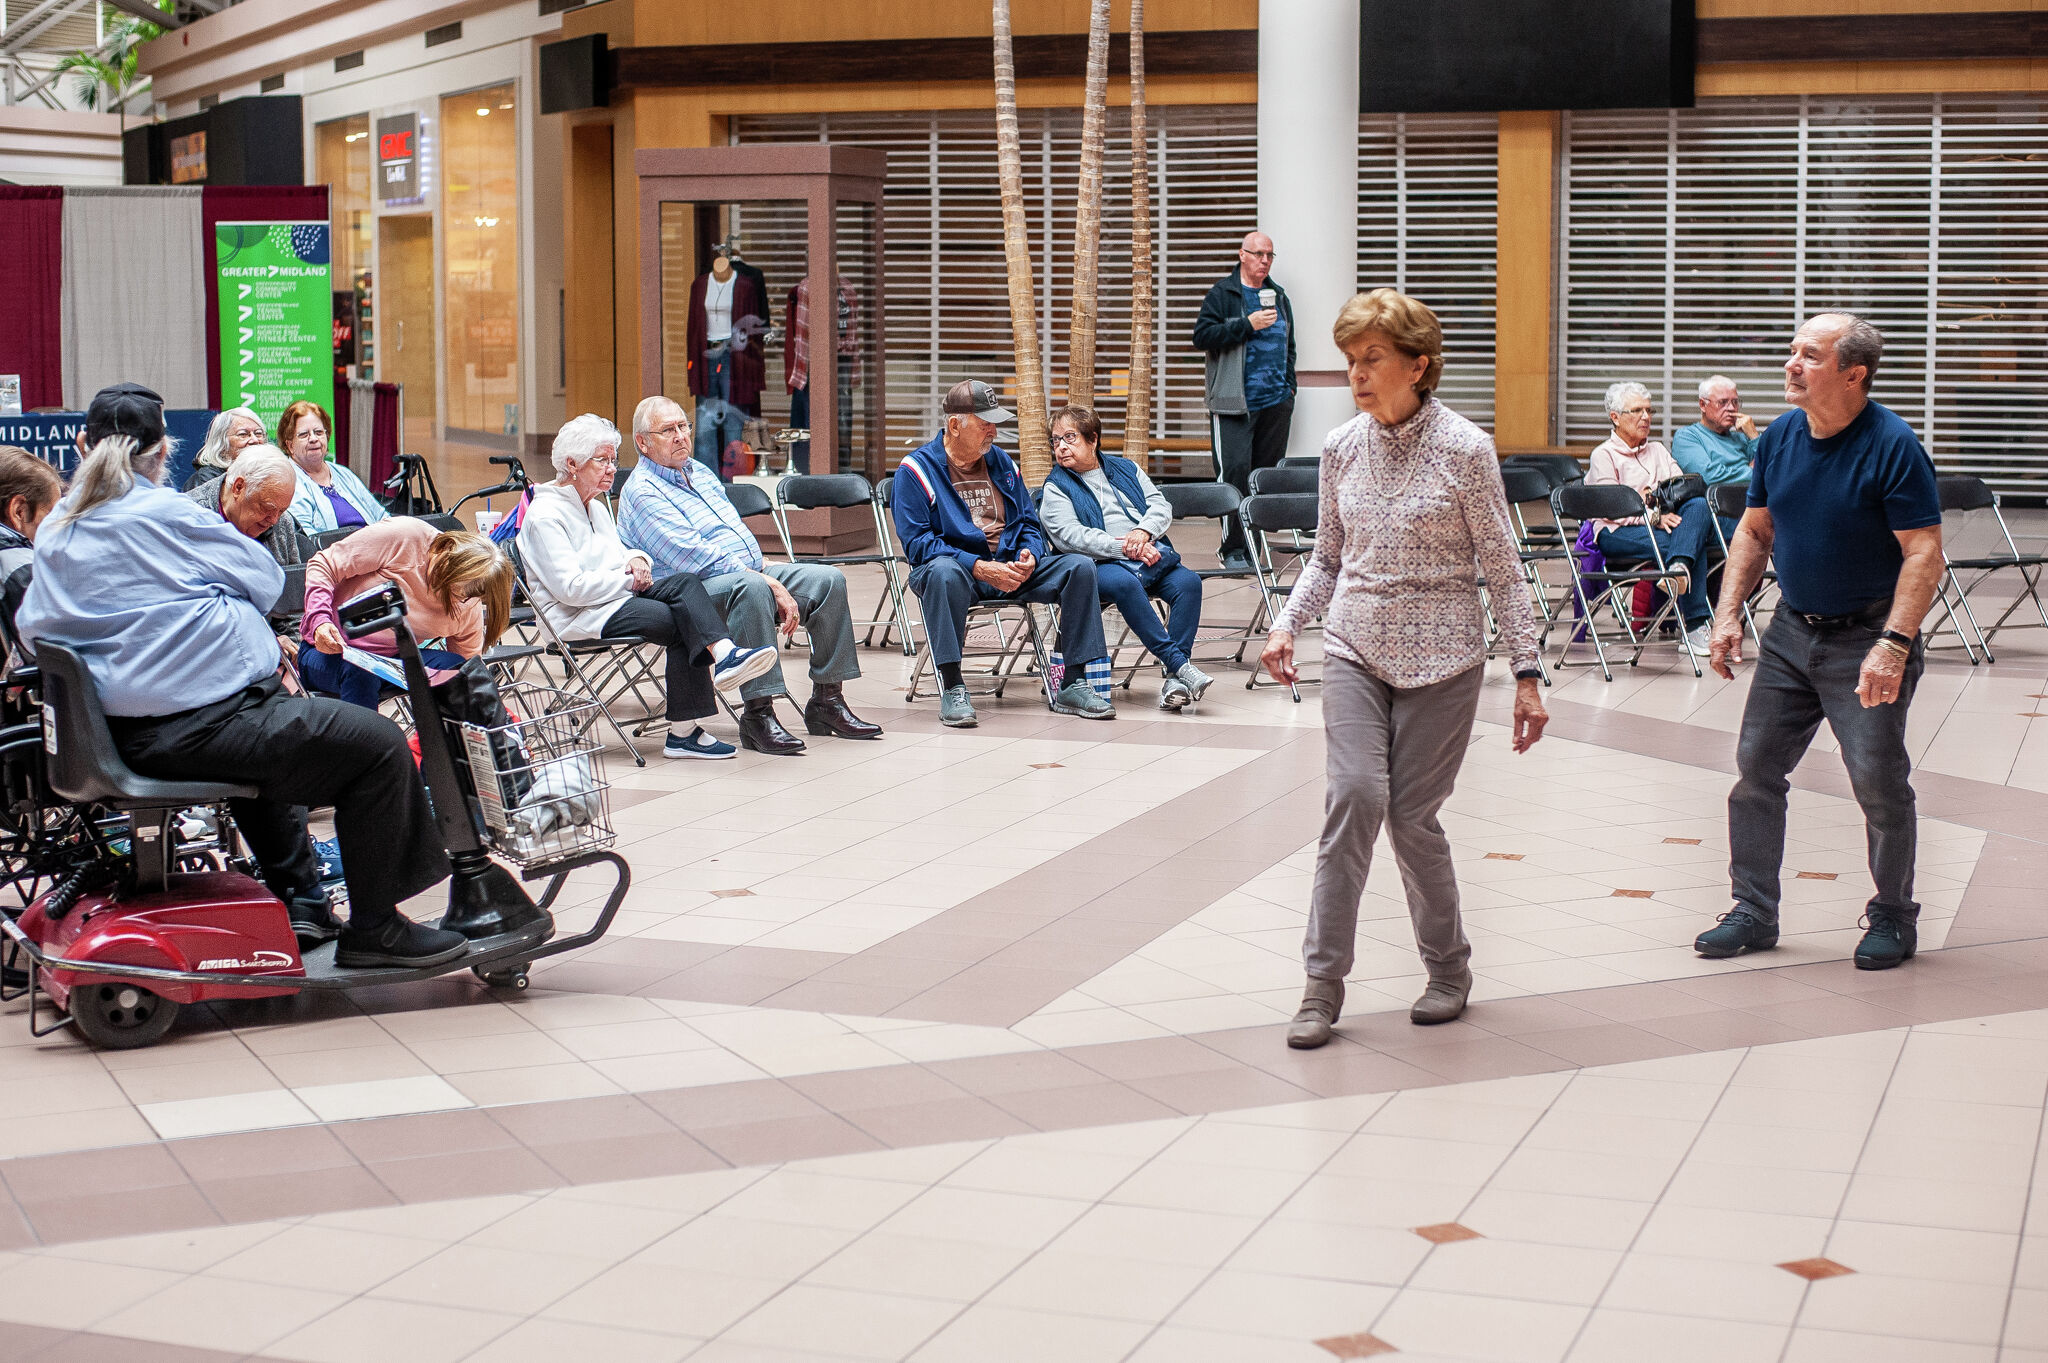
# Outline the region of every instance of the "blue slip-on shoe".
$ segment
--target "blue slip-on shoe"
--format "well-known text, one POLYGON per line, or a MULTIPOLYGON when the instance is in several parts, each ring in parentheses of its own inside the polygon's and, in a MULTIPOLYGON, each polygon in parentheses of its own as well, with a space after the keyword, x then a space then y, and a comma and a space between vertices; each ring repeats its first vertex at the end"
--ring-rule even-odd
POLYGON ((669 735, 664 745, 662 756, 673 759, 723 759, 736 757, 736 746, 716 739, 698 726, 688 736, 669 735))
POLYGON ((722 693, 730 692, 750 681, 758 678, 773 668, 777 661, 777 650, 772 646, 753 648, 742 648, 735 646, 723 660, 712 667, 712 682, 715 689, 722 693))
POLYGON ((1778 942, 1778 927, 1773 923, 1766 923, 1745 906, 1739 905, 1720 917, 1717 926, 1699 935, 1694 944, 1696 952, 1703 957, 1718 959, 1733 957, 1745 951, 1760 951, 1774 948, 1778 942))

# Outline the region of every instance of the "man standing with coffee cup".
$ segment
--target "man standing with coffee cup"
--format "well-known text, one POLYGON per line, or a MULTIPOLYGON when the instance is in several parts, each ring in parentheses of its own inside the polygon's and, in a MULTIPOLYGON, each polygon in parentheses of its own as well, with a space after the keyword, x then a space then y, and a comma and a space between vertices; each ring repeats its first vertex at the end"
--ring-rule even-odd
MULTIPOLYGON (((1248 495, 1251 470, 1278 465, 1287 446, 1296 386, 1296 358, 1292 307, 1285 290, 1269 279, 1274 257, 1273 241, 1255 230, 1240 243, 1238 268, 1209 289, 1193 332, 1193 345, 1206 352, 1206 404, 1210 413, 1220 479, 1248 495)), ((1250 567, 1243 527, 1234 519, 1228 522, 1219 551, 1225 567, 1250 567)))

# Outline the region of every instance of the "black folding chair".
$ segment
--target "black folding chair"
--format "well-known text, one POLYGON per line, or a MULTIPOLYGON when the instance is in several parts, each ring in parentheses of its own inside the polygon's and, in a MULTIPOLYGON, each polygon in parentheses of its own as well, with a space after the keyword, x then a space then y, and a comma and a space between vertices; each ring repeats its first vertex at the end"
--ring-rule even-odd
MULTIPOLYGON (((561 689, 577 693, 594 704, 639 767, 646 761, 611 708, 630 694, 647 715, 634 728, 633 736, 641 736, 665 721, 665 687, 655 668, 666 663, 662 647, 639 637, 568 641, 559 636, 536 605, 531 620, 544 658, 554 658, 562 664, 561 689)), ((519 590, 532 600, 527 570, 515 540, 505 546, 514 563, 519 590)))
MULTIPOLYGON (((1217 522, 1220 536, 1226 522, 1238 516, 1243 499, 1232 485, 1218 482, 1158 483, 1172 510, 1175 523, 1207 520, 1217 522)), ((1262 614, 1256 609, 1243 625, 1202 626, 1198 633, 1198 644, 1207 643, 1231 648, 1228 661, 1242 662, 1245 649, 1253 639, 1262 614)), ((1186 549, 1182 547, 1183 566, 1196 574, 1205 584, 1220 580, 1258 583, 1257 567, 1202 566, 1188 560, 1186 549)), ((1222 661, 1226 655, 1219 653, 1193 655, 1195 661, 1222 661)), ((1142 666, 1142 658, 1125 677, 1124 686, 1128 688, 1138 666, 1142 666)))
POLYGON ((884 575, 884 588, 870 617, 862 642, 871 645, 876 628, 882 629, 885 646, 892 628, 901 630, 906 653, 910 652, 910 620, 899 566, 904 563, 894 548, 875 489, 862 474, 788 474, 778 481, 773 515, 789 560, 837 566, 880 565, 884 575), (877 552, 854 554, 798 555, 794 549, 787 518, 793 510, 864 507, 873 519, 877 552), (890 622, 883 620, 886 607, 890 622))
POLYGON ((1287 468, 1316 468, 1320 466, 1321 460, 1321 455, 1291 455, 1283 456, 1279 463, 1278 467, 1287 468))
POLYGON ((1585 466, 1574 456, 1567 454, 1520 454, 1509 456, 1502 460, 1503 475, 1509 468, 1523 468, 1536 470, 1544 477, 1550 489, 1585 480, 1585 466))
MULTIPOLYGON (((1303 535, 1313 535, 1319 519, 1319 497, 1313 492, 1266 493, 1246 497, 1240 507, 1248 535, 1252 538, 1253 562, 1259 581, 1261 601, 1250 636, 1269 628, 1279 613, 1293 584, 1282 568, 1276 568, 1270 540, 1277 534, 1292 534, 1298 546, 1303 535)), ((1313 544, 1281 552, 1289 556, 1288 565, 1298 570, 1313 544)), ((1261 684, 1259 671, 1255 666, 1247 677, 1246 686, 1249 690, 1261 684)), ((1301 701, 1298 685, 1289 683, 1288 689, 1295 702, 1301 701)))
POLYGON ((1989 510, 2006 550, 1958 559, 1944 554, 1946 568, 1936 600, 1944 612, 1943 621, 1953 628, 1973 665, 1977 662, 1976 652, 1981 649, 1985 663, 1995 663, 1989 642, 2003 628, 2037 628, 2033 623, 2008 625, 2008 620, 2024 601, 2033 601, 2043 627, 2048 629, 2048 610, 2039 594, 2043 566, 2048 564, 2048 554, 2022 554, 2002 514, 2000 496, 1980 478, 1967 475, 1942 475, 1936 479, 1942 513, 1970 513, 1989 510), (1999 572, 2017 572, 2022 587, 1988 629, 1979 625, 1968 594, 1999 572), (1962 627, 1965 621, 1975 638, 1975 649, 1962 627), (1976 574, 1966 585, 1960 576, 1964 571, 1976 574))
POLYGON ((1313 460, 1306 464, 1293 464, 1284 459, 1279 466, 1253 469, 1249 477, 1251 495, 1307 493, 1313 494, 1318 491, 1320 475, 1320 460, 1313 460))
POLYGON ((366 527, 360 525, 353 525, 336 528, 332 530, 312 532, 309 536, 316 552, 336 543, 366 527))
MULTIPOLYGON (((1630 567, 1591 572, 1582 569, 1577 553, 1568 553, 1566 561, 1571 575, 1573 593, 1581 609, 1580 626, 1592 640, 1605 681, 1613 678, 1597 619, 1598 609, 1606 605, 1634 648, 1628 664, 1636 667, 1646 646, 1677 607, 1677 584, 1686 574, 1666 566, 1654 535, 1650 536, 1652 558, 1630 567), (1640 582, 1651 582, 1664 590, 1665 602, 1639 632, 1633 622, 1633 589, 1640 582)), ((1643 496, 1626 485, 1577 482, 1553 488, 1549 500, 1561 532, 1576 536, 1578 523, 1594 519, 1625 520, 1644 515, 1643 496)), ((1697 677, 1703 676, 1699 658, 1681 631, 1680 648, 1697 677)), ((1568 631, 1558 657, 1559 666, 1564 666, 1576 631, 1568 631)))
MULTIPOLYGON (((1739 522, 1747 510, 1747 484, 1726 483, 1708 486, 1707 493, 1714 532, 1725 560, 1732 554, 1732 544, 1721 522, 1724 517, 1739 522)), ((1761 638, 1754 616, 1754 609, 1760 606, 1764 594, 1778 585, 1776 570, 1766 563, 1757 583, 1741 604, 1741 612, 1750 634, 1760 642, 1761 638)), ((1723 591, 1728 580, 1724 572, 1723 591)))
MULTIPOLYGON (((1541 623, 1536 660, 1545 685, 1552 684, 1544 654, 1555 617, 1541 567, 1545 563, 1557 563, 1569 556, 1557 526, 1549 520, 1532 525, 1525 510, 1528 505, 1541 504, 1548 510, 1549 481, 1540 470, 1502 467, 1501 474, 1524 580, 1541 623)), ((1492 605, 1492 587, 1482 576, 1479 580, 1488 633, 1486 657, 1498 656, 1502 642, 1500 629, 1492 605)))

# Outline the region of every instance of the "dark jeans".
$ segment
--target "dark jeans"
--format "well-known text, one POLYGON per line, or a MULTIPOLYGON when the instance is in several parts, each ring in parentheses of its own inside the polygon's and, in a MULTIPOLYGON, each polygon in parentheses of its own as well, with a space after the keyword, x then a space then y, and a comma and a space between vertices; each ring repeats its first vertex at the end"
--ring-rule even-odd
POLYGON ((164 779, 228 781, 256 786, 260 799, 231 801, 230 810, 272 888, 304 889, 319 882, 318 864, 305 833, 304 808, 333 806, 353 926, 371 928, 389 920, 400 902, 437 884, 451 873, 448 857, 438 837, 417 766, 399 727, 373 710, 326 698, 287 696, 273 677, 209 706, 161 717, 109 717, 109 724, 122 757, 140 774, 164 779))
MULTIPOLYGON (((1250 494, 1250 474, 1256 468, 1276 467, 1286 452, 1294 403, 1291 399, 1244 415, 1216 415, 1221 480, 1234 487, 1242 495, 1250 494)), ((1246 552, 1246 542, 1241 523, 1234 516, 1226 522, 1219 553, 1246 552)))
MULTIPOLYGON (((395 693, 383 679, 345 660, 342 656, 323 653, 308 639, 300 643, 298 662, 301 679, 310 691, 375 710, 387 692, 395 693)), ((421 648, 422 663, 430 670, 459 668, 464 660, 458 655, 437 649, 421 648)))
POLYGON ((605 639, 638 638, 663 646, 666 651, 666 718, 671 722, 699 719, 716 713, 718 707, 709 674, 711 644, 728 637, 726 625, 696 575, 680 573, 655 581, 647 591, 634 595, 613 612, 600 634, 605 639))
POLYGON ((1176 565, 1161 574, 1144 572, 1129 561, 1096 563, 1096 578, 1101 604, 1115 604, 1135 635, 1171 674, 1189 660, 1200 622, 1203 580, 1187 567, 1176 565), (1169 621, 1163 625, 1151 604, 1150 597, 1156 595, 1168 605, 1169 621), (1153 579, 1148 592, 1147 579, 1153 579))
POLYGON ((961 662, 967 612, 975 604, 994 600, 1059 604, 1059 650, 1071 676, 1079 665, 1106 656, 1107 649, 1101 625, 1096 571, 1093 561, 1084 555, 1054 554, 1040 559, 1031 577, 1015 592, 1003 593, 973 577, 954 557, 939 556, 913 569, 908 584, 918 596, 935 665, 961 662))
POLYGON ((1653 532, 1667 568, 1683 562, 1690 570, 1689 589, 1679 597, 1679 609, 1688 630, 1711 621, 1712 609, 1707 599, 1706 549, 1712 538, 1711 512, 1703 498, 1689 499, 1681 508, 1681 524, 1675 531, 1651 530, 1642 525, 1617 527, 1600 532, 1596 543, 1612 568, 1649 562, 1654 559, 1649 538, 1653 532))
POLYGON ((1764 921, 1776 922, 1780 901, 1789 773, 1803 757, 1823 717, 1837 739, 1855 797, 1866 817, 1869 867, 1876 891, 1868 906, 1916 918, 1919 905, 1912 899, 1917 829, 1916 804, 1905 740, 1909 706, 1924 665, 1924 643, 1915 643, 1896 702, 1865 709, 1855 695, 1861 664, 1881 633, 1884 616, 1878 612, 1869 624, 1816 628, 1781 604, 1762 640, 1738 743, 1739 779, 1728 797, 1733 898, 1764 921))

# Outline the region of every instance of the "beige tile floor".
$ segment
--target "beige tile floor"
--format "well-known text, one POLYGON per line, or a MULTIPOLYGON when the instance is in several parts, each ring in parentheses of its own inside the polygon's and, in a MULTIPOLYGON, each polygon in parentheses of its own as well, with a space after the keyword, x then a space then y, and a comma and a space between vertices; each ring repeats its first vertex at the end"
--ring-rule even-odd
MULTIPOLYGON (((286 1215, 273 1191, 206 1211, 201 1228, 102 1237, 182 1222, 167 1200, 124 1224, 116 1204, 0 1259, 0 1315, 69 1357, 172 1357, 359 1358, 371 1347, 412 1359, 1189 1359, 1364 1357, 1366 1334, 1418 1359, 2048 1360, 2048 1278, 2030 1209, 2048 1075, 2048 1014, 1987 1008, 1984 1016, 1578 1068, 1309 1101, 1204 1099, 1203 1115, 1017 1123, 971 1139, 886 1127, 887 1150, 634 1178, 567 1180, 536 1162, 535 1191, 479 1197, 399 1191, 408 1205, 286 1215), (1775 1265, 1819 1256, 1853 1271, 1809 1283, 1775 1265), (1436 1245, 1413 1230, 1449 1223, 1477 1233, 1436 1245)), ((1245 688, 1229 668, 1197 713, 1161 720, 1142 676, 1115 727, 1046 720, 1020 689, 972 733, 935 731, 898 654, 869 652, 853 703, 893 731, 878 745, 815 742, 805 758, 633 767, 614 754, 621 845, 637 880, 610 942, 522 996, 488 996, 465 981, 314 1006, 232 1009, 145 1052, 95 1054, 64 1035, 30 1041, 18 1005, 0 1019, 0 1174, 21 1198, 64 1172, 48 1155, 108 1161, 247 1132, 361 1139, 381 1119, 520 1122, 547 1105, 794 1081, 833 1111, 876 1106, 868 1087, 973 1061, 1068 1065, 1067 1048, 1170 1042, 1268 1026, 1291 1013, 1315 830, 1312 803, 1261 866, 1219 879, 1197 906, 1003 1026, 640 993, 625 961, 730 947, 815 962, 859 961, 1019 878, 1045 875, 1094 836, 1245 787, 1282 743, 1316 741, 1319 697, 1245 688)), ((1474 1016, 1606 987, 1753 977, 1762 1000, 1783 968, 1840 962, 1868 887, 1854 802, 1818 789, 1795 791, 1784 947, 1770 957, 1708 965, 1684 948, 1725 901, 1727 748, 1748 683, 1695 678, 1665 645, 1609 683, 1583 666, 1562 670, 1549 696, 1565 707, 1683 723, 1703 746, 1697 763, 1559 734, 1519 759, 1484 717, 1448 812, 1479 974, 1474 1016)), ((2033 711, 2048 690, 2048 636, 2008 634, 1994 668, 1934 662, 1913 710, 1912 745, 1920 770, 2019 792, 2048 791, 2048 743, 2033 711)), ((1347 1027, 1393 1029, 1418 980, 1391 864, 1369 884, 1347 1027)), ((1919 884, 1934 958, 1989 846, 1986 830, 1960 815, 1923 818, 1919 884)), ((601 884, 578 880, 564 897, 566 922, 591 912, 601 884)), ((1494 663, 1488 705, 1509 685, 1494 663)))

